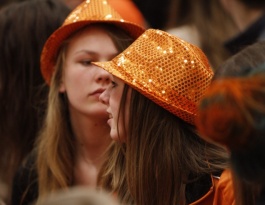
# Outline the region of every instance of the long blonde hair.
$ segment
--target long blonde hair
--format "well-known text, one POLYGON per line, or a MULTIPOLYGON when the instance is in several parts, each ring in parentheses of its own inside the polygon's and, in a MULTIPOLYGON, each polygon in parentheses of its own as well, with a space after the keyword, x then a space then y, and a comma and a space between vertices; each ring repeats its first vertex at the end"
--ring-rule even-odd
MULTIPOLYGON (((39 196, 41 197, 55 190, 67 188, 69 186, 73 185, 73 169, 76 150, 75 145, 75 139, 71 127, 68 110, 68 101, 66 96, 59 92, 60 83, 61 81, 67 46, 72 37, 75 33, 62 44, 58 55, 54 73, 51 81, 48 102, 48 106, 44 125, 40 133, 37 143, 37 167, 39 192, 39 196)), ((111 24, 96 24, 103 28, 106 31, 113 41, 119 52, 123 51, 128 46, 133 42, 132 38, 124 31, 111 24)), ((77 32, 87 28, 86 26, 77 32)))

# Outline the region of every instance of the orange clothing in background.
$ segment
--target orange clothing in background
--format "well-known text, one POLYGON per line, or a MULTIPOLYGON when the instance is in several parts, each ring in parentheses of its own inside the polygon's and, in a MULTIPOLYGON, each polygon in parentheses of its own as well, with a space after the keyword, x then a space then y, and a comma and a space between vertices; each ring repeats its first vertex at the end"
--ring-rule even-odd
POLYGON ((233 185, 231 172, 229 170, 225 170, 221 175, 219 179, 219 177, 212 176, 213 185, 207 194, 206 193, 203 197, 196 201, 190 204, 191 205, 235 205, 235 202, 233 185))

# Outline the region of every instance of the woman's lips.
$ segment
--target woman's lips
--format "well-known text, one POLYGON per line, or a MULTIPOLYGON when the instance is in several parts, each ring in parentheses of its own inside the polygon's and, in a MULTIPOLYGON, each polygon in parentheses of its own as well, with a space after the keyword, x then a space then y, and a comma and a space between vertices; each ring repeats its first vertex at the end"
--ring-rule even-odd
POLYGON ((99 89, 98 89, 91 93, 91 95, 99 94, 103 93, 106 89, 101 88, 99 89))
POLYGON ((110 126, 110 122, 113 118, 111 114, 109 112, 109 118, 107 122, 110 126))

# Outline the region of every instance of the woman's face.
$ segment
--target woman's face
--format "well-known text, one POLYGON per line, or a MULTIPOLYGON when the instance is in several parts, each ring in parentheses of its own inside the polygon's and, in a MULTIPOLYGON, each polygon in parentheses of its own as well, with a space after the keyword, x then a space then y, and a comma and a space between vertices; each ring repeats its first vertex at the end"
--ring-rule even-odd
POLYGON ((122 98, 124 87, 125 86, 124 82, 120 79, 113 76, 112 76, 111 80, 112 82, 106 90, 100 95, 100 99, 104 104, 108 105, 107 111, 109 114, 109 118, 108 123, 111 129, 110 134, 111 138, 114 140, 124 142, 126 141, 126 136, 128 124, 129 109, 130 103, 131 89, 129 89, 127 94, 125 106, 125 113, 121 113, 119 114, 121 98, 122 98))
POLYGON ((70 41, 66 51, 66 57, 63 70, 62 81, 60 87, 60 92, 66 92, 69 102, 69 108, 71 113, 75 113, 79 115, 83 115, 95 117, 104 117, 106 120, 108 115, 106 111, 107 106, 100 101, 99 100, 99 95, 107 88, 110 83, 110 74, 104 70, 90 63, 93 61, 108 61, 118 54, 118 52, 111 38, 107 34, 103 28, 95 26, 91 26, 75 35, 70 41))

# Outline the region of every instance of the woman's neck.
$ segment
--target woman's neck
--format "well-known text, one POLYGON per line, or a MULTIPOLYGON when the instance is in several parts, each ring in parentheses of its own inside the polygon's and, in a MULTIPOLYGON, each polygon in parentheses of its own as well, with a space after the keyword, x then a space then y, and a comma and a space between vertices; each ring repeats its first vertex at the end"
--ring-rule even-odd
POLYGON ((96 147, 92 149, 88 149, 84 146, 79 144, 78 146, 77 144, 77 150, 75 162, 74 173, 74 183, 77 185, 83 185, 87 186, 96 187, 97 185, 97 177, 102 165, 106 159, 106 157, 105 153, 109 144, 106 144, 107 146, 96 147))
POLYGON ((105 153, 107 149, 112 141, 109 134, 110 133, 110 129, 107 123, 107 117, 89 117, 85 115, 79 114, 71 115, 71 124, 74 135, 76 139, 76 149, 74 173, 74 184, 83 185, 87 185, 95 187, 96 185, 98 172, 99 172, 102 165, 105 160, 105 153))
POLYGON ((75 137, 77 142, 77 146, 81 146, 85 148, 90 152, 97 152, 98 148, 106 147, 106 144, 108 144, 111 142, 110 133, 110 128, 107 122, 108 117, 107 114, 105 116, 99 115, 95 115, 91 116, 73 111, 71 113, 71 108, 70 110, 70 115, 71 125, 74 137, 75 137))

